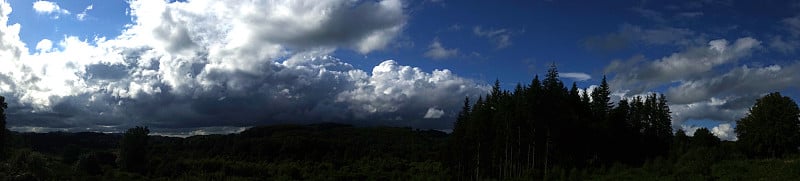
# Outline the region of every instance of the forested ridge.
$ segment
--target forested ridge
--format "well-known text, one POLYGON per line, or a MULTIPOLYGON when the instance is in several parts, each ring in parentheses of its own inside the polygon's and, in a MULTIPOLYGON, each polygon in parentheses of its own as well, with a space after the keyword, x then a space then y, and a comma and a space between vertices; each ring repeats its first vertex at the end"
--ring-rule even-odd
MULTIPOLYGON (((795 101, 778 93, 770 93, 757 100, 747 116, 737 121, 738 142, 722 141, 703 127, 689 137, 684 130, 672 130, 668 98, 660 94, 651 94, 612 102, 609 86, 604 77, 599 87, 591 91, 581 91, 574 82, 568 89, 559 78, 557 67, 551 66, 544 78, 535 77, 529 84, 519 84, 512 90, 502 90, 497 80, 488 95, 466 98, 451 132, 393 127, 362 127, 333 123, 302 125, 277 125, 253 127, 239 133, 223 135, 203 135, 184 138, 151 135, 148 127, 136 127, 119 134, 54 132, 50 133, 18 133, 5 130, 5 113, 1 118, 4 128, 0 134, 0 179, 5 180, 789 180, 800 178, 800 157, 797 153, 800 145, 800 111, 795 101)), ((2 114, 6 107, 4 99, 0 98, 2 114)))

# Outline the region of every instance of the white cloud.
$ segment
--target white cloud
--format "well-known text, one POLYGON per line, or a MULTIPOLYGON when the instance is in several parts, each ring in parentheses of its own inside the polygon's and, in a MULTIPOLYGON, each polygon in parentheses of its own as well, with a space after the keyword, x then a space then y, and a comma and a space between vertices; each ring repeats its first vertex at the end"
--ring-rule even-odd
POLYGON ((33 4, 33 8, 36 12, 40 14, 53 15, 52 17, 55 19, 58 19, 60 14, 69 15, 70 13, 68 10, 62 9, 57 3, 48 1, 35 1, 33 4))
POLYGON ((560 73, 559 75, 562 77, 572 79, 576 81, 585 81, 591 79, 591 76, 585 73, 577 72, 567 72, 565 73, 560 73))
MULTIPOLYGON (((343 92, 338 95, 337 101, 350 103, 352 109, 360 116, 377 113, 392 113, 409 110, 425 111, 429 107, 419 108, 418 105, 458 105, 459 99, 463 100, 464 96, 476 97, 488 91, 489 86, 476 84, 471 80, 458 77, 448 70, 435 70, 430 73, 423 72, 420 68, 400 65, 395 61, 388 60, 375 67, 372 72, 372 76, 368 76, 362 72, 351 72, 350 75, 355 82, 355 89, 343 92)), ((456 107, 441 108, 445 111, 458 109, 456 107)), ((413 114, 412 111, 406 114, 413 114)))
POLYGON ((770 47, 782 53, 786 54, 790 54, 795 53, 795 51, 800 44, 800 16, 795 16, 793 17, 786 18, 781 21, 784 27, 786 32, 788 32, 789 36, 780 36, 782 35, 773 36, 770 42, 770 47))
POLYGON ((797 73, 800 69, 800 63, 796 63, 785 67, 778 65, 772 65, 764 67, 758 67, 752 68, 746 65, 734 68, 725 74, 714 76, 708 76, 700 79, 683 81, 676 86, 671 87, 667 89, 667 94, 675 103, 690 103, 700 101, 713 96, 724 95, 746 95, 756 93, 762 93, 782 89, 794 85, 800 84, 800 77, 797 73))
POLYGON ((51 50, 52 48, 52 41, 51 41, 48 39, 42 39, 42 40, 38 42, 35 48, 37 50, 42 52, 46 52, 51 50))
POLYGON ((434 59, 445 59, 456 56, 460 53, 458 49, 448 49, 444 47, 443 46, 440 42, 438 38, 435 38, 431 44, 429 46, 429 50, 424 54, 426 58, 427 57, 434 59))
POLYGON ((427 119, 438 119, 442 117, 445 114, 443 110, 440 110, 432 107, 430 108, 429 108, 425 114, 424 118, 427 119))
POLYGON ((93 8, 93 4, 91 4, 85 8, 82 12, 76 15, 76 18, 80 21, 84 21, 87 15, 88 11, 92 10, 93 8))
POLYGON ((681 125, 680 129, 684 130, 687 136, 694 136, 694 134, 697 130, 701 128, 702 127, 697 126, 685 125, 681 125))
POLYGON ((670 107, 673 113, 673 124, 679 124, 687 120, 698 119, 707 119, 728 122, 736 121, 744 116, 750 107, 754 104, 756 99, 766 93, 778 90, 782 90, 792 86, 800 84, 800 76, 796 72, 800 71, 800 63, 796 62, 787 66, 774 65, 763 67, 759 67, 751 68, 747 66, 737 67, 722 75, 710 76, 695 80, 682 82, 667 89, 667 95, 673 103, 670 107))
POLYGON ((786 18, 782 20, 782 21, 787 28, 791 35, 795 37, 800 37, 800 16, 796 16, 794 17, 786 18))
POLYGON ((738 139, 731 124, 725 123, 714 127, 710 130, 713 134, 723 140, 735 141, 738 139))
POLYGON ((320 3, 274 1, 256 2, 250 1, 228 2, 198 0, 186 2, 130 1, 132 21, 119 37, 84 40, 68 35, 62 40, 52 41, 49 46, 42 42, 38 53, 30 54, 19 38, 20 24, 7 25, 11 6, 0 1, 0 55, 9 61, 0 61, 0 92, 12 106, 7 111, 11 128, 55 128, 60 129, 87 128, 81 131, 115 131, 135 125, 147 125, 152 128, 240 126, 267 123, 305 123, 321 121, 352 121, 357 124, 364 121, 428 128, 446 128, 451 126, 452 110, 457 110, 464 97, 486 94, 488 87, 458 76, 446 69, 426 72, 416 67, 400 65, 397 61, 387 60, 374 67, 371 74, 329 55, 338 49, 348 49, 362 53, 382 49, 402 31, 407 19, 404 4, 397 0, 355 2, 347 0, 327 1, 320 3), (435 121, 413 122, 425 118, 420 114, 435 106, 443 114, 435 121), (54 43, 60 48, 52 49, 54 43))
MULTIPOLYGON (((709 129, 710 132, 714 135, 722 140, 735 141, 738 139, 734 131, 735 130, 731 124, 727 123, 722 123, 709 129)), ((688 136, 694 136, 694 133, 699 129, 704 127, 699 126, 687 125, 682 125, 677 129, 681 129, 685 131, 688 136)))
MULTIPOLYGON (((587 95, 591 95, 595 89, 599 87, 599 85, 589 85, 587 88, 583 89, 580 88, 578 89, 579 95, 583 95, 585 91, 587 95)), ((617 101, 620 99, 614 99, 613 95, 612 97, 612 101, 617 101)), ((591 96, 589 98, 591 102, 592 100, 591 96)))
POLYGON ((719 98, 713 97, 706 100, 688 104, 671 104, 670 109, 672 112, 672 125, 675 127, 683 124, 689 120, 710 120, 722 122, 731 122, 739 119, 745 115, 757 96, 745 96, 743 97, 733 97, 719 98))
POLYGON ((800 46, 800 40, 796 40, 789 38, 784 38, 781 36, 776 36, 771 39, 770 44, 769 43, 770 48, 774 49, 782 53, 787 54, 794 53, 798 46, 800 46))
MULTIPOLYGON (((748 56, 756 49, 760 46, 760 41, 749 37, 737 39, 732 45, 726 40, 722 39, 710 41, 705 47, 694 47, 688 48, 683 52, 674 53, 670 55, 654 61, 644 61, 643 58, 634 58, 625 62, 617 60, 613 61, 606 68, 606 73, 616 73, 615 78, 609 83, 615 88, 632 90, 632 93, 636 94, 665 84, 695 79, 701 77, 720 65, 729 64, 748 56)), ((688 100, 679 102, 691 102, 688 100)))
MULTIPOLYGON (((656 89, 665 89, 673 119, 673 127, 677 128, 690 120, 710 120, 728 124, 743 117, 758 97, 765 93, 784 90, 800 83, 800 65, 797 61, 784 64, 776 64, 760 66, 746 65, 737 65, 739 60, 746 59, 755 51, 761 48, 761 42, 748 36, 732 42, 722 39, 710 41, 704 46, 688 46, 684 51, 674 53, 657 60, 649 61, 644 57, 638 56, 626 61, 613 61, 606 69, 608 73, 615 74, 610 82, 613 92, 621 92, 625 96, 634 95, 652 91, 656 89)), ((722 125, 718 135, 724 139, 735 139, 735 135, 729 134, 721 134, 727 129, 722 125)))
POLYGON ((473 28, 473 33, 478 36, 480 37, 484 37, 488 39, 494 44, 496 49, 501 49, 506 48, 512 45, 513 43, 511 39, 512 35, 511 31, 510 31, 506 29, 492 29, 484 30, 481 26, 477 26, 473 28))

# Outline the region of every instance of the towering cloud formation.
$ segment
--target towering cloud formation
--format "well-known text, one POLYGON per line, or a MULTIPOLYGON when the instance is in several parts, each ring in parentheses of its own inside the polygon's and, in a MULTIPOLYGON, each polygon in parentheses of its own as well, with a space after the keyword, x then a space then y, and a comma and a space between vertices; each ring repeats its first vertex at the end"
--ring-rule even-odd
POLYGON ((457 76, 445 69, 428 73, 414 67, 400 65, 397 61, 386 60, 368 73, 330 55, 333 51, 343 48, 365 53, 382 49, 402 31, 407 21, 403 3, 398 0, 369 1, 363 2, 344 0, 317 2, 293 1, 198 1, 187 2, 130 1, 132 22, 119 37, 82 40, 71 36, 51 45, 59 48, 51 49, 42 44, 32 55, 18 37, 20 25, 8 25, 7 20, 12 8, 4 2, 0 4, 0 92, 14 106, 9 109, 9 126, 19 130, 45 130, 58 129, 78 131, 116 131, 134 125, 147 125, 156 129, 225 126, 243 126, 282 122, 303 123, 325 121, 341 121, 365 124, 386 124, 433 128, 447 128, 464 96, 477 96, 486 92, 488 87, 457 76))

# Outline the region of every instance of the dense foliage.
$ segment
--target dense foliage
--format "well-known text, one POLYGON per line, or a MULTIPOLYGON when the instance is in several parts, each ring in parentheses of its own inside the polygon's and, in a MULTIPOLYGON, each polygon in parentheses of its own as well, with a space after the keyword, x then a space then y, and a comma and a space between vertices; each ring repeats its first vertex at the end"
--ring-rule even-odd
POLYGON ((124 134, 80 133, 18 133, 13 136, 23 145, 14 151, 8 161, 0 164, 0 180, 15 180, 31 178, 66 180, 245 180, 257 180, 267 178, 275 180, 446 180, 451 175, 441 161, 442 156, 440 151, 445 149, 447 134, 439 131, 386 127, 356 127, 340 124, 325 123, 309 125, 280 125, 250 128, 238 134, 193 136, 186 138, 147 136, 147 142, 142 142, 140 135, 147 130, 142 127, 134 128, 124 134), (137 159, 124 159, 131 151, 142 148, 145 156, 129 156, 137 159), (125 166, 136 160, 142 167, 125 166), (139 146, 125 147, 128 143, 145 143, 139 146))
POLYGON ((328 123, 305 126, 285 125, 252 128, 238 134, 197 136, 181 139, 164 138, 153 142, 153 150, 160 150, 152 153, 152 174, 180 177, 188 173, 216 175, 215 177, 234 177, 257 178, 269 177, 297 180, 379 180, 425 178, 437 180, 444 179, 448 174, 441 162, 439 150, 443 149, 443 144, 447 134, 439 131, 425 131, 406 128, 377 127, 361 128, 338 124, 328 123))
POLYGON ((147 166, 147 157, 148 135, 150 131, 147 127, 134 127, 136 128, 131 128, 125 132, 122 139, 120 143, 120 147, 119 151, 120 157, 120 166, 124 169, 128 171, 139 173, 145 173, 147 166))
POLYGON ((800 110, 795 102, 789 97, 783 96, 779 93, 771 93, 757 100, 755 104, 750 110, 748 115, 737 122, 736 132, 739 136, 739 141, 752 156, 781 157, 786 154, 796 153, 800 144, 800 110))

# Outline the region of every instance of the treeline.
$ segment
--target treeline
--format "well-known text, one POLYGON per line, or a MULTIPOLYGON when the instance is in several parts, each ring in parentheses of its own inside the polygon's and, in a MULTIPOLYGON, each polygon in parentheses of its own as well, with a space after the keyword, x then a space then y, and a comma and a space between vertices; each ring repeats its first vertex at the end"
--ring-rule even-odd
POLYGON ((555 167, 566 168, 579 168, 594 167, 615 163, 640 164, 650 158, 666 154, 672 139, 670 112, 665 96, 654 94, 629 100, 623 99, 614 104, 610 101, 610 89, 604 76, 600 86, 591 91, 579 91, 575 83, 568 90, 559 78, 556 66, 551 66, 545 78, 540 81, 537 75, 529 85, 518 84, 513 91, 502 91, 497 80, 490 94, 477 98, 474 104, 467 97, 455 123, 450 143, 450 157, 447 162, 458 179, 472 179, 495 178, 504 179, 518 177, 545 178, 550 170, 555 167))
POLYGON ((0 160, 0 180, 265 180, 446 180, 451 177, 446 167, 441 161, 448 134, 440 131, 390 127, 358 127, 334 123, 323 123, 308 125, 275 125, 250 128, 240 133, 224 135, 206 135, 183 138, 148 135, 150 130, 145 127, 131 128, 123 134, 79 133, 10 133, 13 144, 7 159, 0 160))

